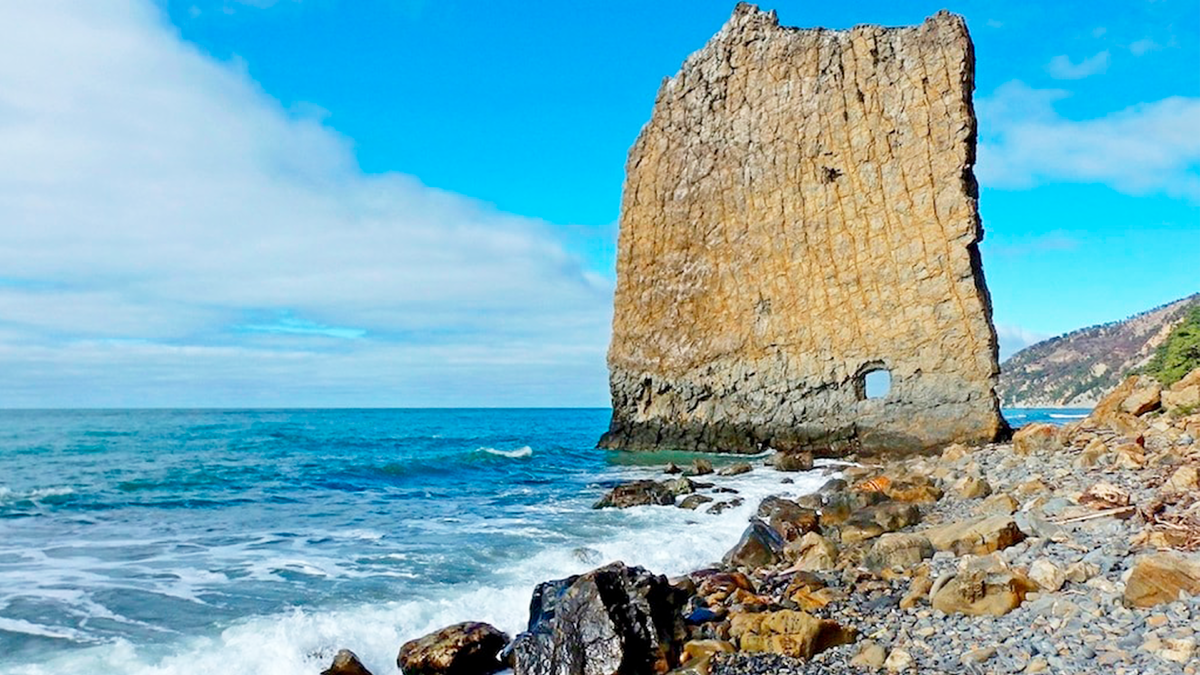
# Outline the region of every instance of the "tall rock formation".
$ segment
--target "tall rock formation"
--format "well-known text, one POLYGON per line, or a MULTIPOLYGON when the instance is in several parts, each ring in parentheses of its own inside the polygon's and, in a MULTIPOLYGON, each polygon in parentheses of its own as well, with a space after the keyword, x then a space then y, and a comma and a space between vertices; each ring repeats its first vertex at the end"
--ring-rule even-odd
POLYGON ((976 125, 972 107, 973 48, 962 18, 943 12, 914 27, 859 26, 847 31, 779 27, 776 14, 742 3, 725 26, 660 87, 652 117, 629 152, 621 215, 613 339, 608 357, 614 418, 600 445, 611 448, 752 452, 766 448, 811 450, 821 455, 916 451, 951 442, 985 442, 1005 432, 996 396, 997 346, 977 245, 982 237, 974 173, 976 125), (866 375, 877 369, 891 372, 891 390, 880 399, 867 395, 866 375))

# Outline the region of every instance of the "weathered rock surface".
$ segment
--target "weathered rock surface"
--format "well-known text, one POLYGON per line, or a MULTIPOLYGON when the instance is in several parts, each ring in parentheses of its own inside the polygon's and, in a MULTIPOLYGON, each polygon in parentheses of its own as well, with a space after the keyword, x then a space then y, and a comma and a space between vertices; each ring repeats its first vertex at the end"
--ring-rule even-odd
POLYGON ((738 639, 741 650, 747 652, 767 652, 801 658, 810 658, 815 654, 837 645, 852 643, 857 635, 855 629, 842 626, 834 620, 817 618, 805 612, 782 610, 774 612, 736 614, 731 617, 731 635, 738 639))
POLYGON ((641 505, 672 505, 676 496, 670 486, 651 480, 637 480, 618 485, 613 488, 593 506, 594 509, 609 508, 625 508, 641 505))
POLYGON ((1025 539, 1025 535, 1011 516, 998 515, 979 520, 954 523, 945 526, 924 530, 920 534, 925 535, 938 551, 950 551, 957 555, 972 554, 981 555, 1005 549, 1025 539))
POLYGON ((753 518, 739 541, 723 558, 725 564, 738 567, 755 568, 762 567, 776 563, 784 558, 785 541, 781 535, 766 523, 757 518, 753 518))
POLYGON ((913 568, 926 558, 932 557, 934 549, 929 539, 922 535, 909 533, 890 533, 883 535, 876 540, 864 561, 866 568, 878 571, 894 567, 905 568, 913 568))
POLYGON ((902 453, 955 442, 990 442, 1005 431, 994 390, 998 374, 996 339, 977 246, 982 236, 973 174, 976 128, 972 107, 973 48, 962 18, 943 12, 914 27, 859 26, 843 32, 779 27, 775 14, 740 3, 729 22, 660 89, 651 119, 630 151, 621 212, 613 336, 609 356, 613 419, 600 444, 607 448, 755 452, 767 447, 836 456, 855 451, 902 453), (879 399, 866 396, 865 376, 881 368, 891 372, 890 391, 879 399))
POLYGON ((639 567, 627 567, 621 563, 614 563, 580 576, 541 584, 536 588, 531 604, 528 631, 519 635, 512 645, 513 668, 516 675, 639 675, 666 672, 677 661, 685 632, 681 616, 682 596, 664 577, 652 574, 639 567))
POLYGON ((1125 596, 1126 602, 1135 607, 1148 607, 1177 600, 1181 592, 1188 595, 1200 595, 1200 563, 1174 554, 1163 553, 1146 556, 1137 560, 1126 583, 1125 596))
POLYGON ((504 669, 498 655, 510 641, 507 635, 489 624, 477 622, 467 622, 453 625, 404 644, 398 653, 397 664, 405 675, 487 675, 504 669))
POLYGON ((329 668, 323 671, 320 675, 372 675, 372 673, 366 668, 352 651, 346 649, 342 649, 337 652, 329 668))
POLYGON ((1035 423, 1020 428, 1013 434, 1013 444, 1014 452, 1019 455, 1031 455, 1058 452, 1064 448, 1058 438, 1060 427, 1052 424, 1042 423, 1035 423))
POLYGON ((1037 586, 1027 578, 1010 568, 997 556, 974 556, 968 555, 961 558, 956 574, 941 583, 935 583, 930 593, 932 607, 947 614, 958 613, 974 616, 987 615, 1001 616, 1020 606, 1028 592, 1036 590, 1037 586))

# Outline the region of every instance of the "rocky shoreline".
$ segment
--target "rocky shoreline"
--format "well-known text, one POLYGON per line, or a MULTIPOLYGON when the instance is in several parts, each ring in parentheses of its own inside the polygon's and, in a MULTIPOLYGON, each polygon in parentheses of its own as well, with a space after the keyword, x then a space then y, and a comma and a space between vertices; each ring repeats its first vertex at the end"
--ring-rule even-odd
MULTIPOLYGON (((486 624, 459 624, 404 645, 397 664, 407 675, 488 673, 507 668, 523 674, 675 673, 679 675, 898 672, 969 673, 1197 673, 1200 606, 1200 376, 1200 368, 1168 390, 1147 378, 1130 378, 1102 400, 1088 418, 1064 427, 1036 423, 1018 430, 1011 442, 972 448, 955 444, 934 455, 844 467, 816 493, 796 499, 764 498, 740 542, 713 567, 670 579, 617 562, 576 577, 543 583, 534 591, 528 630, 511 640, 486 624)), ((717 508, 735 497, 703 481, 712 467, 701 459, 684 475, 616 487, 597 507, 653 503, 665 508, 717 508)), ((362 675, 368 671, 344 652, 325 675, 362 675)), ((803 456, 775 455, 776 467, 809 467, 803 456)), ((722 469, 728 474, 754 468, 741 463, 722 469)))

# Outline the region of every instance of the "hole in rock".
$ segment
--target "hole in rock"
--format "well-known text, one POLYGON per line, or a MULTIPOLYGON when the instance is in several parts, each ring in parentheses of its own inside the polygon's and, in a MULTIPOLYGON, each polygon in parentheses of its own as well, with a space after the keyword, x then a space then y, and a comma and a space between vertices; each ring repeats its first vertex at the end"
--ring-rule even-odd
POLYGON ((890 390, 891 386, 891 376, 890 371, 883 369, 878 369, 866 373, 863 377, 863 382, 862 397, 866 399, 878 399, 886 397, 890 390))

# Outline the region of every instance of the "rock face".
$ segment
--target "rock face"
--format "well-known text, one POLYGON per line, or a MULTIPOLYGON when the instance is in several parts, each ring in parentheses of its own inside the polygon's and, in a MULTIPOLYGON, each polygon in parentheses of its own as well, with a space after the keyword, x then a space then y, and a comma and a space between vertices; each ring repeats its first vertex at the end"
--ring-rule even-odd
POLYGON ((513 669, 516 675, 647 675, 666 672, 678 659, 678 650, 685 632, 680 614, 682 599, 664 577, 651 574, 641 568, 614 563, 581 576, 539 584, 531 602, 529 629, 517 637, 512 646, 513 669))
POLYGON ((466 622, 453 625, 404 644, 398 654, 397 665, 405 675, 486 675, 504 669, 498 657, 508 642, 508 636, 498 629, 486 623, 466 622))
POLYGON ((982 236, 973 173, 976 127, 972 106, 973 48, 962 18, 942 12, 915 28, 860 26, 844 32, 780 27, 775 15, 742 3, 724 28, 661 86, 651 118, 629 153, 620 224, 613 338, 608 358, 614 414, 600 445, 608 448, 756 452, 765 447, 834 456, 852 452, 910 452, 952 442, 981 443, 1005 432, 994 389, 998 373, 996 339, 977 245, 982 236), (866 376, 877 370, 890 371, 890 391, 869 397, 866 376))

